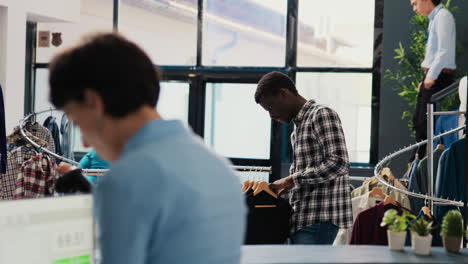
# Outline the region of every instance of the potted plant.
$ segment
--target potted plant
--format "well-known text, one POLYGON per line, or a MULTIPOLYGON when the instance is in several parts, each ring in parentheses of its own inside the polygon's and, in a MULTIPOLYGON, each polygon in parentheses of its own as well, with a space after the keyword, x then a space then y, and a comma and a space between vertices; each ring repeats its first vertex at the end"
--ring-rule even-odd
POLYGON ((433 222, 427 222, 422 217, 410 224, 411 236, 411 242, 412 248, 416 254, 423 255, 429 255, 431 247, 432 241, 432 237, 431 233, 434 229, 432 226, 433 222))
POLYGON ((456 210, 451 210, 444 216, 441 229, 441 234, 443 242, 444 248, 449 252, 457 253, 460 249, 461 243, 462 238, 464 234, 463 223, 462 216, 460 212, 456 210))
POLYGON ((404 246, 406 238, 406 232, 409 220, 415 218, 415 216, 405 211, 400 215, 399 215, 397 210, 393 209, 390 209, 386 211, 382 220, 381 226, 387 226, 388 245, 391 250, 402 250, 404 246))

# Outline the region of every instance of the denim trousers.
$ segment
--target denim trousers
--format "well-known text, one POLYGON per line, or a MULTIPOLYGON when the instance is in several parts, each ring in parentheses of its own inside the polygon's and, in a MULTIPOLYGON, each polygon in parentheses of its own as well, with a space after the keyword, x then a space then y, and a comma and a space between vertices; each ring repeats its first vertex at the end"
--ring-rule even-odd
POLYGON ((332 245, 336 237, 339 228, 335 225, 331 223, 327 222, 320 222, 308 226, 304 228, 299 230, 293 234, 289 238, 289 244, 311 244, 332 245))

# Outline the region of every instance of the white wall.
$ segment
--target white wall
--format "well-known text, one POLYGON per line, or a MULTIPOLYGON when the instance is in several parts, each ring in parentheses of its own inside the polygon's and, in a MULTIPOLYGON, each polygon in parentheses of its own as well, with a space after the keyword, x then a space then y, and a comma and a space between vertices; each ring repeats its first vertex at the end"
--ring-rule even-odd
POLYGON ((35 0, 0 0, 0 82, 2 86, 5 103, 6 123, 7 134, 12 130, 12 129, 24 115, 25 65, 26 29, 27 20, 32 21, 40 22, 51 21, 74 22, 79 19, 80 11, 80 0, 43 0, 39 1, 35 0))

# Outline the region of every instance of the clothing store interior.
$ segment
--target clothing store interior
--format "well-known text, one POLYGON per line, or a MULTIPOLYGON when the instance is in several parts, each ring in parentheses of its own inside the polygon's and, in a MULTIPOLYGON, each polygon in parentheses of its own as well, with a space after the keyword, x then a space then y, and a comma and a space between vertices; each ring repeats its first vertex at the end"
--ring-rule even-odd
POLYGON ((114 264, 193 263, 197 264, 252 263, 468 263, 468 175, 465 169, 468 56, 468 0, 39 0, 0 0, 0 264, 114 264))

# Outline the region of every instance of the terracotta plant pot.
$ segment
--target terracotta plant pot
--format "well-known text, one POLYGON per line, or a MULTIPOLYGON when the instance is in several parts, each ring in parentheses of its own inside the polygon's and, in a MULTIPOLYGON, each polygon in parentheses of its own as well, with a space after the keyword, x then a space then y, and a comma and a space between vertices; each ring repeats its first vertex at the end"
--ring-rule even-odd
POLYGON ((388 244, 390 249, 393 250, 403 250, 405 244, 406 236, 406 232, 394 232, 387 230, 388 244))
POLYGON ((446 237, 442 237, 444 247, 446 250, 447 251, 453 253, 458 253, 459 251, 460 250, 462 237, 454 237, 448 236, 446 237))
POLYGON ((412 248, 416 254, 421 255, 429 255, 431 250, 432 239, 432 235, 422 236, 421 236, 414 232, 412 232, 411 235, 411 240, 412 248))

